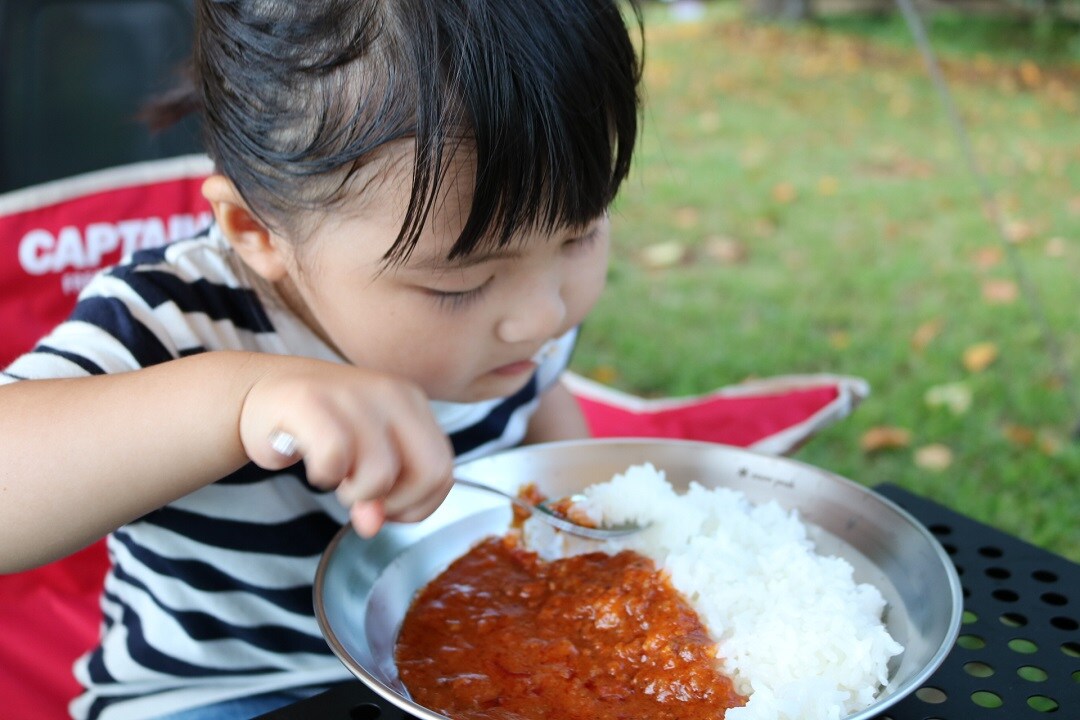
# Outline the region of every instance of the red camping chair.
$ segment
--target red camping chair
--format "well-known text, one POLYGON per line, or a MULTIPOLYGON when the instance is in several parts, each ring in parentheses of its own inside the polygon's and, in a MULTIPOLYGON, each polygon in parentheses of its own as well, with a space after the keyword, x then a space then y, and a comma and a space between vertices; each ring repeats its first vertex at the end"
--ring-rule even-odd
MULTIPOLYGON (((73 177, 0 195, 0 328, 0 368, 5 366, 70 313, 78 292, 92 273, 115 262, 128 251, 162 244, 193 233, 211 220, 210 207, 201 194, 201 183, 212 167, 206 156, 197 155, 145 162, 73 177)), ((19 720, 49 720, 67 717, 67 703, 79 690, 71 671, 72 661, 96 642, 101 621, 98 601, 108 561, 103 540, 76 554, 30 572, 0 576, 0 696, 4 701, 3 716, 19 720)))

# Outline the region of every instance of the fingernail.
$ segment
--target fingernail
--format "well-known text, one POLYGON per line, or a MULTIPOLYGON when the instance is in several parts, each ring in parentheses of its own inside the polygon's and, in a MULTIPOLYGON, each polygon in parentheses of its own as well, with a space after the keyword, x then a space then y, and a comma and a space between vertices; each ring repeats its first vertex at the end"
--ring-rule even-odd
POLYGON ((366 539, 374 537, 380 530, 384 520, 384 513, 381 506, 377 501, 359 503, 352 508, 351 515, 352 524, 358 535, 366 539))
POLYGON ((289 433, 280 430, 276 430, 270 434, 270 445, 273 450, 284 457, 291 457, 295 455, 297 451, 297 443, 295 438, 289 433))

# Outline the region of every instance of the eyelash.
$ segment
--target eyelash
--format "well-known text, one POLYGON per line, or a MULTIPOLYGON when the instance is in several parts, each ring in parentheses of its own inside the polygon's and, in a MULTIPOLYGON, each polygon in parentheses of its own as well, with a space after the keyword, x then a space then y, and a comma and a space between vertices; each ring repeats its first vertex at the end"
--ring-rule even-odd
POLYGON ((597 240, 597 232, 589 232, 585 234, 565 241, 563 247, 570 251, 578 251, 585 250, 593 246, 597 240))
MULTIPOLYGON (((427 289, 429 293, 440 307, 451 311, 461 309, 479 298, 491 283, 490 279, 475 288, 464 291, 442 291, 434 289, 427 289)), ((570 252, 586 250, 596 243, 597 237, 595 232, 590 232, 581 236, 570 239, 564 242, 563 247, 570 252)))
POLYGON ((449 292, 432 289, 428 291, 440 307, 450 310, 459 310, 478 298, 489 287, 490 279, 479 286, 470 290, 449 292))

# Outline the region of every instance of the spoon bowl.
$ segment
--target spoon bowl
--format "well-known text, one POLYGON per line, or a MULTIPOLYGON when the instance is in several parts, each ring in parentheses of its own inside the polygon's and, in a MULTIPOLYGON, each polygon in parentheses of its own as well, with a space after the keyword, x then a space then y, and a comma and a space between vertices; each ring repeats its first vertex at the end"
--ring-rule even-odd
MULTIPOLYGON (((518 496, 490 485, 465 478, 455 477, 454 483, 460 485, 492 493, 508 499, 514 506, 523 510, 558 529, 573 535, 589 539, 601 541, 624 536, 639 532, 648 526, 626 524, 598 527, 587 526, 575 522, 551 506, 556 500, 551 500, 533 504, 518 496)), ((570 496, 572 500, 582 496, 570 496)))

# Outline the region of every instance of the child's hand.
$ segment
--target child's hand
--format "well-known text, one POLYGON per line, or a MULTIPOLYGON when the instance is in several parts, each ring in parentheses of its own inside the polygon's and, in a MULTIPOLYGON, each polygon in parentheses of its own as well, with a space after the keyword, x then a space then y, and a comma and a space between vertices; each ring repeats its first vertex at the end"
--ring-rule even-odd
POLYGON ((424 393, 412 383, 354 367, 318 361, 282 357, 275 367, 261 376, 249 389, 240 412, 240 438, 246 453, 257 465, 269 469, 285 468, 303 456, 310 484, 326 490, 335 489, 339 500, 348 508, 353 526, 364 537, 374 536, 385 519, 408 522, 422 520, 439 506, 451 487, 454 456, 448 438, 436 422, 424 393))

